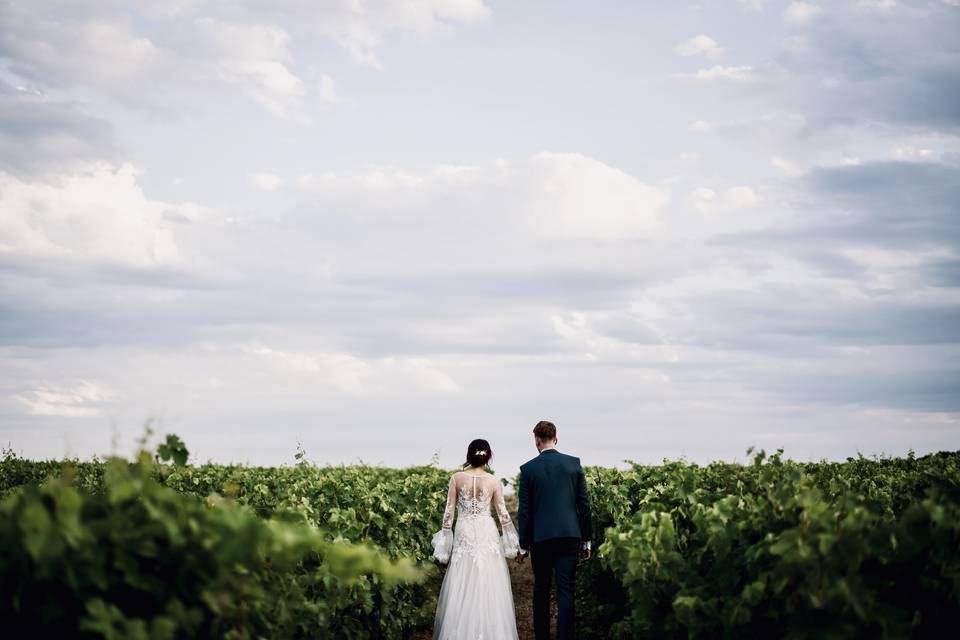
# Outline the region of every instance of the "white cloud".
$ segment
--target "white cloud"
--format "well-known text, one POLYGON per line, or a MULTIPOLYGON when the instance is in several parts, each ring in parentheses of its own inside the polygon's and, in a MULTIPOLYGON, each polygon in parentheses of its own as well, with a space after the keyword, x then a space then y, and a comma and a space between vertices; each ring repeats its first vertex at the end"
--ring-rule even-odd
POLYGON ((680 55, 687 56, 703 55, 708 58, 716 58, 722 56, 724 52, 723 47, 720 47, 716 41, 704 34, 700 34, 676 45, 675 49, 680 55))
POLYGON ((299 374, 306 374, 323 384, 331 384, 341 391, 349 393, 361 393, 364 389, 364 381, 371 373, 372 365, 348 353, 300 353, 258 345, 240 347, 243 352, 255 355, 274 362, 284 368, 299 374))
POLYGON ((398 3, 388 1, 372 3, 369 7, 343 5, 321 5, 307 1, 300 3, 296 11, 305 22, 321 33, 330 37, 350 53, 357 62, 375 68, 382 68, 382 63, 376 53, 389 32, 396 31, 412 33, 421 38, 451 31, 455 23, 478 24, 487 21, 492 15, 490 8, 481 0, 425 0, 415 3, 398 3))
POLYGON ((43 416, 78 417, 104 415, 104 404, 116 397, 114 390, 101 381, 81 379, 72 384, 64 385, 56 385, 44 384, 13 396, 16 400, 22 404, 30 414, 43 416))
POLYGON ((708 215, 742 209, 756 205, 760 199, 752 187, 742 185, 727 188, 719 192, 713 188, 701 187, 693 190, 689 196, 695 207, 701 214, 708 215))
POLYGON ((804 170, 800 166, 786 158, 779 156, 773 156, 770 161, 772 166, 773 166, 780 170, 787 175, 795 177, 803 174, 804 170))
POLYGON ((301 186, 310 187, 318 191, 330 194, 349 192, 354 190, 363 192, 397 190, 415 190, 420 187, 442 181, 443 175, 436 170, 431 174, 423 174, 391 166, 373 166, 365 170, 353 173, 328 171, 318 176, 310 172, 301 175, 299 182, 301 186))
POLYGON ((758 77, 754 68, 748 65, 734 66, 724 66, 716 65, 712 67, 698 70, 692 77, 701 81, 728 81, 738 83, 753 83, 758 81, 758 77))
POLYGON ((276 116, 311 125, 309 102, 336 103, 337 93, 331 76, 322 73, 316 82, 306 83, 294 69, 292 32, 306 40, 317 36, 333 40, 360 62, 378 68, 383 67, 376 53, 392 32, 410 33, 423 38, 450 32, 457 24, 479 24, 490 18, 492 12, 482 0, 424 0, 416 3, 376 2, 360 4, 341 2, 319 3, 308 0, 294 0, 265 8, 243 1, 225 8, 189 3, 160 8, 151 3, 76 2, 66 8, 57 2, 6 3, 0 6, 0 51, 14 62, 16 72, 56 86, 91 90, 118 103, 170 119, 197 109, 197 102, 206 102, 225 87, 234 87, 276 116))
POLYGON ((133 22, 121 16, 107 16, 95 11, 66 12, 59 6, 31 2, 27 3, 5 3, 0 6, 0 49, 6 57, 25 67, 54 87, 86 85, 124 104, 138 104, 148 95, 143 78, 152 77, 158 79, 167 73, 165 51, 149 38, 136 32, 133 22))
POLYGON ((138 169, 129 163, 116 167, 105 163, 92 163, 83 170, 50 177, 45 180, 25 181, 0 171, 0 253, 24 257, 96 262, 103 261, 142 267, 179 264, 184 261, 174 230, 178 220, 194 220, 212 213, 210 209, 191 203, 168 203, 149 199, 137 182, 138 169))
POLYGON ((702 213, 710 213, 717 202, 719 198, 717 193, 714 189, 705 187, 699 187, 693 191, 690 195, 697 209, 702 213))
POLYGON ((315 178, 314 174, 310 172, 300 173, 297 178, 297 182, 298 186, 302 188, 306 188, 310 186, 314 182, 315 178))
POLYGON ((755 205, 759 201, 756 193, 750 186, 737 186, 729 188, 725 192, 725 197, 731 208, 737 209, 755 205))
POLYGON ((319 80, 317 89, 321 100, 326 103, 336 103, 342 101, 337 91, 334 80, 329 75, 323 74, 319 80))
POLYGON ((575 153, 541 152, 519 162, 499 160, 476 166, 438 165, 425 171, 413 171, 395 167, 376 167, 353 173, 327 172, 321 175, 303 174, 299 185, 338 203, 346 202, 396 218, 419 212, 432 198, 468 198, 476 202, 488 202, 497 208, 481 214, 500 221, 523 237, 529 234, 577 239, 613 240, 650 235, 660 227, 659 212, 669 199, 669 193, 665 188, 652 186, 627 173, 584 155, 575 153))
POLYGON ((805 34, 793 34, 783 38, 783 47, 785 51, 795 54, 803 54, 811 51, 811 46, 809 40, 805 34))
POLYGON ((248 95, 276 116, 286 117, 291 114, 291 109, 299 109, 299 100, 306 92, 303 81, 290 70, 293 58, 289 48, 290 35, 278 25, 265 24, 237 25, 206 17, 195 20, 197 32, 197 46, 203 48, 202 54, 214 75, 226 83, 237 85, 248 95))
POLYGON ((430 391, 450 392, 457 391, 461 389, 454 379, 442 371, 428 358, 404 358, 388 357, 383 362, 387 368, 397 368, 403 376, 408 376, 416 385, 422 389, 430 391))
POLYGON ((783 18, 786 23, 799 26, 805 26, 822 13, 822 9, 817 5, 810 3, 795 0, 783 11, 783 18))
POLYGON ((706 120, 698 120, 691 123, 688 128, 692 131, 700 133, 711 133, 716 130, 716 125, 706 120))
POLYGON ((939 162, 942 158, 942 153, 936 149, 924 148, 920 148, 908 145, 895 145, 890 151, 890 156, 896 159, 900 160, 918 162, 939 162))
POLYGON ((669 193, 663 189, 647 185, 627 173, 580 154, 541 152, 532 158, 529 168, 535 190, 535 197, 532 210, 535 226, 544 234, 557 233, 564 236, 615 240, 648 235, 660 226, 658 211, 669 200, 669 193))
POLYGON ((41 13, 43 9, 31 3, 5 3, 2 14, 7 27, 0 30, 0 42, 9 54, 50 75, 59 83, 71 82, 76 78, 86 78, 92 81, 119 80, 129 79, 157 62, 161 52, 149 38, 137 34, 129 21, 109 21, 91 17, 72 22, 62 19, 39 19, 33 12, 41 13))
POLYGON ((753 117, 716 122, 705 120, 697 120, 688 125, 689 130, 698 133, 732 136, 742 140, 748 137, 758 139, 768 143, 782 144, 787 143, 794 147, 808 125, 807 117, 800 113, 782 110, 777 110, 753 117))
POLYGON ((279 188, 282 184, 282 179, 278 176, 269 172, 252 172, 247 174, 247 176, 251 183, 258 188, 267 191, 273 191, 279 188))
POLYGON ((375 394, 386 389, 398 390, 411 385, 423 391, 451 392, 461 390, 455 380, 442 370, 430 358, 389 356, 381 358, 361 358, 346 352, 301 352, 255 344, 239 347, 242 352, 264 358, 300 378, 291 379, 290 384, 295 385, 299 384, 309 388, 316 385, 331 385, 338 390, 353 395, 359 394, 366 395, 375 394))
POLYGON ((857 8, 868 13, 890 13, 899 6, 897 0, 857 0, 857 8))

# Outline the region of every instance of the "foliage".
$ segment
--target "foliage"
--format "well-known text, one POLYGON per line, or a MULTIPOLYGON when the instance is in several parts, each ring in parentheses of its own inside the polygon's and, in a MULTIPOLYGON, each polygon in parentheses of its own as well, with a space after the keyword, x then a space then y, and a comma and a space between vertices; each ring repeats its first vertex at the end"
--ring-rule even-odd
POLYGON ((773 457, 758 452, 749 466, 715 463, 704 467, 674 461, 653 468, 633 464, 629 470, 590 469, 598 529, 606 534, 599 551, 604 567, 619 579, 626 593, 592 584, 589 597, 622 605, 600 612, 614 637, 782 637, 893 638, 930 636, 960 614, 960 454, 872 461, 861 457, 842 463, 798 463, 783 460, 779 450, 773 457))
MULTIPOLYGON (((96 479, 96 492, 78 488, 76 468, 66 464, 60 477, 11 489, 0 506, 0 577, 5 593, 0 610, 8 634, 13 638, 35 633, 57 637, 154 638, 362 638, 399 636, 403 618, 393 616, 392 599, 404 586, 421 581, 425 575, 408 560, 393 561, 369 545, 351 544, 322 531, 296 511, 277 511, 269 517, 260 517, 251 508, 211 491, 204 499, 160 484, 162 474, 149 453, 143 452, 133 464, 117 458, 82 469, 93 473, 81 484, 89 487, 96 479)), ((3 478, 23 477, 29 465, 9 455, 3 461, 3 478)))
MULTIPOLYGON (((399 469, 357 466, 316 467, 300 446, 294 466, 189 465, 185 445, 170 435, 154 459, 143 456, 133 465, 117 460, 27 462, 8 451, 0 462, 0 574, 8 597, 3 612, 13 625, 40 625, 63 636, 78 628, 92 637, 279 637, 398 638, 431 623, 441 575, 429 562, 431 536, 439 525, 450 472, 432 465, 399 469)), ((587 467, 598 561, 581 564, 578 573, 578 638, 927 637, 960 613, 960 452, 898 458, 850 458, 842 462, 796 462, 782 459, 782 450, 770 456, 761 451, 748 464, 665 462, 659 465, 630 464, 624 469, 587 467)))
POLYGON ((185 466, 189 456, 187 448, 180 438, 174 434, 169 434, 164 443, 158 446, 157 453, 158 460, 171 461, 178 466, 185 466))

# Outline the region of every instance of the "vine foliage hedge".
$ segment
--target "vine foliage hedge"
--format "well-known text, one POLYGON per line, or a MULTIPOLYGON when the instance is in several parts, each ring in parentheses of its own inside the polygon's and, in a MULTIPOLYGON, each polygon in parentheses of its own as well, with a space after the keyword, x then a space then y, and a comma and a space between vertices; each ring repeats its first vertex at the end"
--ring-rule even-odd
POLYGON ((594 637, 721 638, 789 637, 796 638, 882 638, 933 637, 960 620, 960 452, 875 460, 860 457, 841 462, 800 463, 782 459, 782 449, 770 457, 760 450, 747 465, 717 463, 705 466, 673 461, 657 466, 632 465, 625 471, 595 467, 587 470, 593 495, 595 530, 606 532, 598 550, 602 562, 583 573, 580 592, 589 630, 594 637))
MULTIPOLYGON (((0 611, 11 631, 112 638, 403 638, 431 623, 442 573, 429 562, 431 535, 438 528, 450 472, 433 465, 396 469, 356 465, 317 468, 300 453, 294 466, 188 465, 186 446, 170 435, 154 455, 143 450, 135 460, 28 461, 7 452, 0 464, 0 576, 6 593, 0 611)), ((702 466, 683 461, 587 468, 598 556, 578 571, 579 638, 891 638, 936 636, 960 619, 960 452, 898 458, 849 458, 843 462, 796 462, 750 450, 748 464, 714 463, 702 466)))
MULTIPOLYGON (((395 604, 421 585, 428 574, 407 558, 395 559, 357 535, 358 544, 318 526, 302 512, 277 504, 275 509, 265 509, 263 489, 254 491, 259 509, 216 491, 198 489, 202 476, 181 464, 163 465, 145 451, 132 463, 120 458, 85 464, 32 463, 8 454, 0 466, 0 478, 5 495, 0 507, 0 579, 5 591, 0 610, 9 637, 25 637, 29 634, 54 637, 149 638, 362 638, 399 636, 410 611, 395 604)), ((179 440, 172 436, 160 451, 181 457, 179 440)))

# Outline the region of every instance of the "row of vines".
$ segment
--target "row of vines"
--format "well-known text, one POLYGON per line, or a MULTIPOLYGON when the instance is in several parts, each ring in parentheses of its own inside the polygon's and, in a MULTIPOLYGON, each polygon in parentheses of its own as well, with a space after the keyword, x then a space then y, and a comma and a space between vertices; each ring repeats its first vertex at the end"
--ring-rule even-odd
POLYGON ((207 464, 186 466, 187 450, 179 439, 170 435, 154 456, 144 450, 133 463, 122 459, 31 462, 8 452, 0 462, 0 576, 4 594, 0 609, 7 637, 45 636, 131 639, 209 638, 399 638, 432 622, 440 571, 428 563, 430 538, 437 526, 438 508, 445 501, 448 472, 432 466, 397 469, 351 466, 320 468, 307 463, 271 468, 207 464))
POLYGON ((591 637, 638 638, 875 638, 940 637, 960 619, 960 452, 886 459, 851 458, 844 462, 801 463, 782 459, 782 450, 769 457, 761 450, 748 465, 717 463, 701 466, 675 461, 656 466, 633 465, 627 470, 592 468, 587 470, 594 508, 594 530, 606 532, 598 550, 602 561, 580 575, 580 607, 591 637))
MULTIPOLYGON (((214 464, 188 465, 184 444, 171 435, 153 454, 142 451, 136 460, 29 461, 7 452, 0 462, 0 574, 5 593, 0 612, 12 637, 49 632, 61 637, 156 638, 402 638, 431 624, 441 573, 430 561, 429 542, 439 523, 450 472, 434 465, 397 469, 363 466, 317 467, 307 462, 272 468, 214 464)), ((681 461, 617 468, 587 467, 598 559, 583 565, 578 575, 578 636, 586 638, 870 638, 932 637, 960 619, 960 453, 809 463, 784 460, 781 453, 755 453, 750 464, 697 465, 681 461)))

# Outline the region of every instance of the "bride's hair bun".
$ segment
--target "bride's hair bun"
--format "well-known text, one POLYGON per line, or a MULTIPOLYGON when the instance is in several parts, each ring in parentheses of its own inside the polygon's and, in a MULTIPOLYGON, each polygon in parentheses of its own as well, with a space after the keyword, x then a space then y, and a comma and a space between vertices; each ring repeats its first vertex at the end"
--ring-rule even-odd
POLYGON ((485 466, 492 457, 492 451, 488 442, 483 439, 476 439, 469 444, 467 452, 466 461, 463 466, 466 467, 478 467, 485 466))

